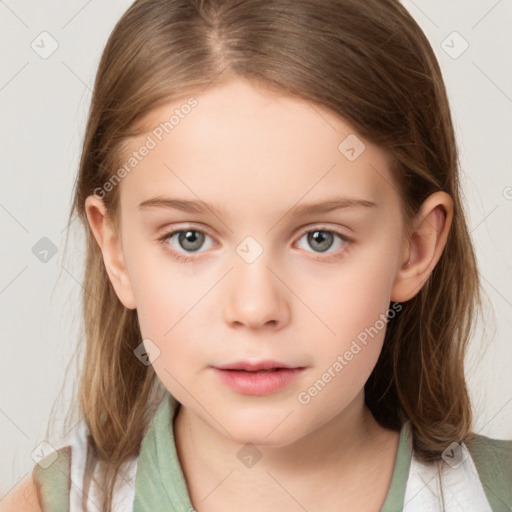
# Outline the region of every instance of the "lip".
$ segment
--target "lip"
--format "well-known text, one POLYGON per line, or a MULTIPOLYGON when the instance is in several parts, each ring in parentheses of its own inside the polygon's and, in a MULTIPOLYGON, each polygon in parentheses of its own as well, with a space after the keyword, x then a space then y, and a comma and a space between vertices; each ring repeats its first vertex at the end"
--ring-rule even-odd
POLYGON ((300 368, 298 367, 274 360, 263 360, 261 361, 252 362, 250 361, 239 361, 222 365, 215 366, 216 369, 223 370, 239 370, 254 371, 272 369, 287 369, 300 368))
POLYGON ((291 384, 293 380, 297 378, 304 369, 304 367, 293 367, 277 361, 269 361, 253 362, 242 361, 215 367, 212 368, 223 384, 240 394, 260 396, 276 393, 291 384))

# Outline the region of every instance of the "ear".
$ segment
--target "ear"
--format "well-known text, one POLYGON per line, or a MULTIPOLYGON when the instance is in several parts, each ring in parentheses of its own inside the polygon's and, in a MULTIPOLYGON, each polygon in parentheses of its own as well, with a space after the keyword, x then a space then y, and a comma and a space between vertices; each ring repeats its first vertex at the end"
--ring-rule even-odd
POLYGON ((103 201, 95 195, 91 195, 86 198, 85 207, 87 217, 90 227, 103 255, 103 259, 107 273, 118 297, 125 307, 129 309, 136 309, 134 296, 126 266, 120 237, 112 227, 103 201))
POLYGON ((446 244, 453 217, 453 202, 451 196, 444 192, 440 191, 432 194, 425 200, 413 222, 413 231, 406 243, 406 246, 400 268, 397 273, 392 289, 391 300, 397 302, 405 302, 414 297, 421 289, 429 277, 438 261, 446 244))

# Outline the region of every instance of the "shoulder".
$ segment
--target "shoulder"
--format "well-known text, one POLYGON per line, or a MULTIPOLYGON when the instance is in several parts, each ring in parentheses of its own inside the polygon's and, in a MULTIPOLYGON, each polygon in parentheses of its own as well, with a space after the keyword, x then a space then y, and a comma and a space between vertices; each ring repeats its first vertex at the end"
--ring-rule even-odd
POLYGON ((56 450, 40 460, 33 468, 32 472, 23 479, 8 495, 0 504, 0 512, 68 512, 69 508, 70 463, 71 453, 71 446, 66 446, 56 450))
POLYGON ((34 483, 32 474, 28 474, 23 480, 16 485, 0 503, 0 512, 43 512, 40 503, 36 485, 34 483))
POLYGON ((472 456, 482 467, 490 466, 509 475, 512 475, 512 440, 502 440, 490 438, 489 437, 473 433, 465 438, 464 442, 472 456))
POLYGON ((489 501, 493 505, 493 510, 498 510, 500 503, 512 504, 512 440, 503 440, 495 439, 472 433, 464 441, 474 463, 485 492, 489 501))

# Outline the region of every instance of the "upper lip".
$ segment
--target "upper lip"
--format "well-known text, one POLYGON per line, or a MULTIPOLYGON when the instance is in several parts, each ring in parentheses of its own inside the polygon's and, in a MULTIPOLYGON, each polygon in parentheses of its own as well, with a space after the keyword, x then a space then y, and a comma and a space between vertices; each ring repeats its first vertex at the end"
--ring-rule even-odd
POLYGON ((273 360, 266 360, 262 361, 258 361, 254 362, 248 361, 239 361, 222 365, 215 366, 215 368, 222 370, 239 370, 254 371, 271 369, 292 368, 299 368, 296 366, 290 365, 285 363, 273 360))

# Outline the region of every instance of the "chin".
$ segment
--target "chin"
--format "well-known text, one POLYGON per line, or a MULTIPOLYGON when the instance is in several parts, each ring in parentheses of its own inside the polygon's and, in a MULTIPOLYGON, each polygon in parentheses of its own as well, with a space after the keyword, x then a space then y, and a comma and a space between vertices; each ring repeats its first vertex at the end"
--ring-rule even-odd
POLYGON ((278 437, 273 435, 267 436, 260 432, 253 435, 249 433, 241 432, 240 435, 233 434, 233 440, 243 445, 251 444, 256 446, 274 448, 279 448, 284 447, 293 443, 296 439, 289 436, 280 436, 278 437))
POLYGON ((248 444, 253 444, 259 446, 276 447, 274 448, 283 447, 292 444, 305 434, 299 431, 295 425, 290 424, 286 426, 284 424, 288 421, 281 418, 277 421, 269 421, 268 417, 257 420, 253 420, 250 422, 230 422, 226 427, 232 437, 231 439, 243 445, 248 444))

